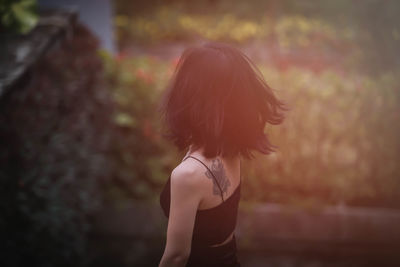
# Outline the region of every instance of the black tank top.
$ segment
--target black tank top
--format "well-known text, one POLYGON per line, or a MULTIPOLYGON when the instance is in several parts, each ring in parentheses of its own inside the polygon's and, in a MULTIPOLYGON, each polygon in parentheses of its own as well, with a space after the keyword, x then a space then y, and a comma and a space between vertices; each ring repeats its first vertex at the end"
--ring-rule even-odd
MULTIPOLYGON (((194 225, 192 241, 192 248, 199 246, 209 246, 224 242, 234 230, 236 226, 237 215, 241 186, 241 178, 239 184, 233 193, 232 193, 225 201, 220 187, 219 187, 222 199, 222 203, 214 207, 197 211, 194 225)), ((160 203, 166 217, 169 217, 170 199, 170 176, 160 195, 160 203)), ((218 186, 219 184, 211 170, 200 160, 192 156, 187 156, 184 160, 189 157, 195 159, 204 165, 212 175, 218 186)))

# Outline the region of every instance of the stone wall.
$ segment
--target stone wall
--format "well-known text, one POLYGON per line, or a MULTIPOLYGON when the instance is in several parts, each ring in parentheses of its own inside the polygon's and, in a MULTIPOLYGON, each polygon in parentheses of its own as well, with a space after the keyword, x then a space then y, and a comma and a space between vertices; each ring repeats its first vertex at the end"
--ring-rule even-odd
POLYGON ((90 226, 89 217, 101 204, 101 184, 111 175, 108 157, 111 134, 111 118, 113 106, 103 79, 102 62, 97 54, 97 39, 84 27, 76 22, 76 14, 65 12, 43 13, 37 27, 27 35, 8 35, 2 42, 0 73, 0 239, 0 266, 80 266, 86 264, 87 234, 90 226))

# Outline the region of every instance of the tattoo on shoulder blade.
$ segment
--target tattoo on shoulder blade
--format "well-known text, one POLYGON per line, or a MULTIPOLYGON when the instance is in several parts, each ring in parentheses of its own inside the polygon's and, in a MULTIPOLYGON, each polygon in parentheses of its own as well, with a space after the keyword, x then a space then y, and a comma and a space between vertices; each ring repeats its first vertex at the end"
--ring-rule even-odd
POLYGON ((228 186, 230 186, 231 185, 229 180, 226 175, 225 172, 223 165, 220 159, 213 159, 211 168, 212 174, 208 169, 205 174, 208 178, 213 180, 213 194, 220 195, 220 190, 218 186, 218 184, 221 188, 222 192, 227 192, 228 186), (213 173, 215 177, 215 179, 214 180, 213 173))

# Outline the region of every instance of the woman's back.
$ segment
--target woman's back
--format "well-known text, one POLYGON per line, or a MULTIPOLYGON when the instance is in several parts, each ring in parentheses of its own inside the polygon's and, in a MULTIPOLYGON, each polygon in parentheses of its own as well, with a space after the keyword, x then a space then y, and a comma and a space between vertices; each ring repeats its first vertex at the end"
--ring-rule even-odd
MULTIPOLYGON (((203 173, 204 180, 199 188, 203 197, 198 206, 193 232, 191 252, 187 266, 239 266, 236 257, 236 242, 234 234, 234 230, 236 226, 237 212, 240 195, 241 178, 240 177, 240 158, 227 159, 219 158, 207 159, 199 153, 188 153, 182 162, 177 168, 192 168, 203 173)), ((167 183, 160 197, 160 202, 166 216, 169 217, 170 187, 170 178, 167 183)))
POLYGON ((230 197, 234 193, 240 182, 240 157, 229 159, 218 157, 211 159, 207 159, 200 155, 192 152, 189 157, 185 157, 183 161, 188 160, 195 161, 190 164, 202 164, 207 165, 203 167, 200 165, 201 169, 199 171, 203 172, 208 179, 204 180, 205 185, 203 198, 199 205, 199 210, 206 210, 217 206, 230 197))

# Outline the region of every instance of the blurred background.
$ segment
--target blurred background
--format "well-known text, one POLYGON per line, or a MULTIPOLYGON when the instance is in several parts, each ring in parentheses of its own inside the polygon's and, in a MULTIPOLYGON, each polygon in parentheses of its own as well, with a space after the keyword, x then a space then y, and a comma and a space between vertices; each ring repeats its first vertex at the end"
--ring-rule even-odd
POLYGON ((238 47, 256 63, 268 83, 290 108, 282 125, 265 128, 273 143, 278 146, 277 152, 268 156, 257 154, 255 159, 242 161, 242 195, 237 228, 238 256, 244 266, 400 266, 400 2, 395 0, 313 0, 205 0, 131 1, 127 0, 69 1, 1 0, 0 6, 0 210, 1 266, 157 266, 164 250, 167 219, 163 216, 159 203, 159 194, 170 173, 185 155, 162 138, 160 116, 155 109, 183 50, 188 46, 210 40, 226 42, 238 47))

